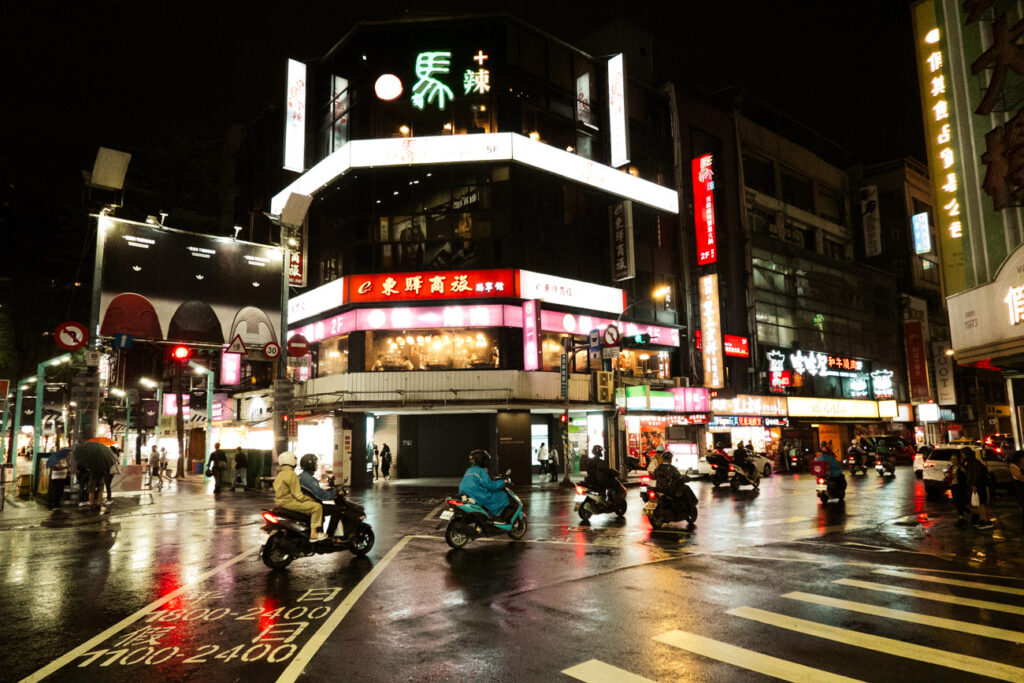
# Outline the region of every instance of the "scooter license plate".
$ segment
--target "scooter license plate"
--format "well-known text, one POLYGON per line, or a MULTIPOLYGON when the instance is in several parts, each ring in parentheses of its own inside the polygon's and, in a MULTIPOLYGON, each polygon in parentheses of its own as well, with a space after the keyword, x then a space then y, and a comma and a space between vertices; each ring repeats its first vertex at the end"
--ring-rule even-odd
POLYGON ((827 484, 817 484, 816 487, 816 491, 820 492, 824 492, 827 491, 827 484))
POLYGON ((454 515, 453 511, 449 509, 444 511, 440 515, 440 519, 447 521, 452 519, 454 515))
POLYGON ((574 497, 574 501, 577 505, 577 506, 585 500, 586 500, 586 496, 582 495, 577 495, 574 497))
POLYGON ((657 508, 657 503, 652 501, 653 502, 650 502, 646 503, 645 508, 646 511, 652 511, 657 508))

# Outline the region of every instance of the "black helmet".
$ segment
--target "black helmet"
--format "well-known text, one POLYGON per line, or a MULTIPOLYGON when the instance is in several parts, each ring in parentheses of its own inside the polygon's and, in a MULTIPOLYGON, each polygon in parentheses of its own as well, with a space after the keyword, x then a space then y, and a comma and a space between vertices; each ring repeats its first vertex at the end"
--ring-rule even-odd
POLYGON ((470 465, 475 465, 487 469, 489 465, 491 457, 488 451, 481 449, 475 449, 469 453, 469 459, 470 465))
POLYGON ((316 455, 311 453, 309 453, 302 456, 300 460, 300 468, 312 474, 316 469, 318 459, 316 455))
POLYGON ((603 448, 599 445, 595 445, 592 449, 592 454, 597 458, 603 457, 603 448))
POLYGON ((665 463, 671 464, 673 457, 673 453, 669 450, 664 450, 660 455, 662 462, 665 463))

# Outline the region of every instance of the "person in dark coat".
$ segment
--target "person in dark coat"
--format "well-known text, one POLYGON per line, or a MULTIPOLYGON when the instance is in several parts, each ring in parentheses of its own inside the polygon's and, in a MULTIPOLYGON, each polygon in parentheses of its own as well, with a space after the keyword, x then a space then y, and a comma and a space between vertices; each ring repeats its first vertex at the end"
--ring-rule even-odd
POLYGON ((227 466, 227 458, 225 452, 221 449, 219 441, 213 445, 216 447, 210 456, 209 469, 214 480, 214 495, 220 494, 221 490, 220 486, 223 473, 227 466))
POLYGON ((390 480, 390 472, 392 461, 392 454, 389 446, 385 443, 382 447, 380 454, 380 460, 381 474, 385 482, 390 480))

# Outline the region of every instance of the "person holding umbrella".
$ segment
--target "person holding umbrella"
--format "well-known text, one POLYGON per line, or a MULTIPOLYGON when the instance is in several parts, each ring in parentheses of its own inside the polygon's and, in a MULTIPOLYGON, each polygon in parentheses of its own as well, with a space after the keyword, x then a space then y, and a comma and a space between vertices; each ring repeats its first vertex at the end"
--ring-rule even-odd
POLYGON ((47 503, 50 510, 61 507, 64 491, 69 475, 67 459, 71 453, 70 449, 64 448, 50 455, 46 462, 46 466, 50 471, 50 478, 47 496, 47 503))
POLYGON ((99 509, 103 498, 102 493, 105 479, 111 468, 116 462, 116 458, 108 446, 96 441, 87 441, 76 446, 73 452, 76 462, 80 470, 88 471, 88 484, 89 502, 94 509, 99 509))

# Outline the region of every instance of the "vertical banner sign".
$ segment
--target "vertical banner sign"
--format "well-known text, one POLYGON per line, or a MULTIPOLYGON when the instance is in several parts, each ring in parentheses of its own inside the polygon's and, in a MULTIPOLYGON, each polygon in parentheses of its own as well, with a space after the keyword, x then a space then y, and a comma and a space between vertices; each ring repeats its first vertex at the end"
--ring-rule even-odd
POLYGON ((697 265, 705 265, 713 263, 717 260, 717 253, 715 233, 714 190, 714 184, 712 162, 712 154, 706 154, 691 160, 691 166, 697 248, 697 265))
POLYGON ((865 255, 868 257, 879 256, 882 252, 881 231, 878 201, 877 186, 872 185, 863 187, 860 191, 862 223, 865 247, 865 255))
POLYGON ((306 114, 306 67, 303 63, 289 59, 287 73, 285 147, 284 169, 299 172, 304 171, 304 157, 306 114))
POLYGON ((704 369, 704 386, 710 388, 723 388, 724 382, 722 340, 720 322, 718 284, 717 273, 699 277, 699 288, 704 369))
POLYGON ((911 218, 914 248, 917 255, 931 253, 932 249, 930 228, 927 211, 922 213, 914 214, 911 218))
POLYGON ((635 277, 635 264, 633 246, 633 234, 632 203, 629 199, 614 205, 609 209, 609 219, 611 228, 612 262, 612 281, 619 281, 635 277))
POLYGON ((913 8, 914 29, 921 100, 925 126, 929 168, 936 200, 936 226, 939 239, 939 252, 942 269, 944 295, 949 296, 967 288, 963 249, 961 209, 964 205, 961 188, 962 160, 955 157, 961 148, 957 139, 957 122, 953 121, 952 76, 946 39, 938 27, 935 1, 918 2, 913 8))
POLYGON ((303 221, 302 228, 294 233, 294 237, 296 244, 290 245, 288 253, 289 261, 288 267, 289 271, 289 285, 296 287, 305 287, 307 284, 307 270, 306 266, 308 250, 308 218, 303 221))
POLYGON ((568 353, 562 352, 560 359, 560 397, 565 400, 568 396, 568 383, 569 379, 568 366, 568 353))
POLYGON ((608 93, 610 148, 610 166, 617 168, 629 163, 628 117, 624 60, 624 55, 620 53, 608 60, 608 93))
POLYGON ((953 358, 943 353, 935 354, 934 361, 934 371, 937 394, 936 401, 938 405, 957 405, 957 400, 953 368, 953 358))
POLYGON ((592 99, 591 80, 590 73, 585 72, 576 78, 576 88, 577 92, 576 101, 576 113, 578 122, 592 129, 597 129, 592 107, 592 99))
POLYGON ((931 399, 925 345, 921 321, 904 321, 904 332, 910 393, 912 402, 925 402, 931 399))
POLYGON ((524 370, 530 371, 537 370, 541 367, 540 356, 541 349, 539 337, 540 325, 540 306, 538 300, 528 300, 523 302, 523 344, 524 370))

